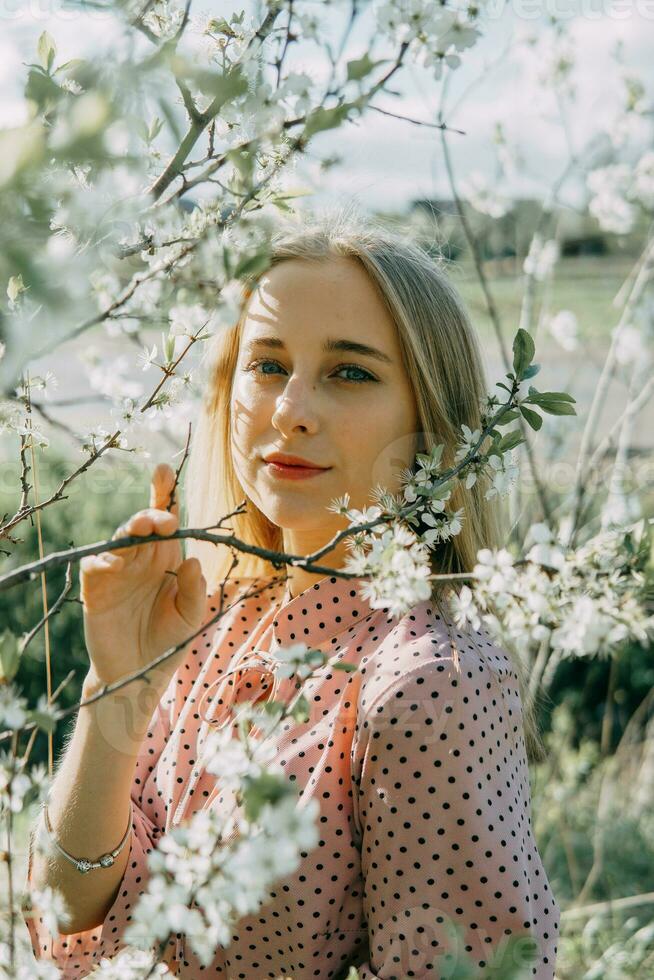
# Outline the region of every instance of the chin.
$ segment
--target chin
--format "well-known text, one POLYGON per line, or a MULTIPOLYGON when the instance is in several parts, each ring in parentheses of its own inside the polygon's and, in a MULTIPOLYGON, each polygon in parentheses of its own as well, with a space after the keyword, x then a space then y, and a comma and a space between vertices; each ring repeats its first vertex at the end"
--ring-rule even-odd
POLYGON ((262 510, 270 521, 283 529, 291 531, 314 530, 320 527, 325 526, 330 513, 325 509, 329 502, 323 508, 314 504, 308 507, 299 507, 296 500, 286 506, 282 505, 271 507, 271 494, 267 501, 267 507, 265 511, 262 510))

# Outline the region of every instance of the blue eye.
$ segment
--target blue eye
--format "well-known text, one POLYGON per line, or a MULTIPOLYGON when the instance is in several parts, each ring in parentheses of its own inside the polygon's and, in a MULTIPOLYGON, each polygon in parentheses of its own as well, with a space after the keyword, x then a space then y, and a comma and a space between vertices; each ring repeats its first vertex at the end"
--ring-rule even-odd
MULTIPOLYGON (((335 371, 349 370, 358 372, 365 377, 353 378, 345 378, 339 379, 352 383, 377 382, 377 379, 366 370, 354 364, 344 364, 337 367, 335 371)), ((245 370, 255 374, 271 376, 273 372, 256 372, 255 370, 258 366, 262 366, 270 364, 282 367, 277 361, 265 358, 261 358, 252 362, 245 370)))

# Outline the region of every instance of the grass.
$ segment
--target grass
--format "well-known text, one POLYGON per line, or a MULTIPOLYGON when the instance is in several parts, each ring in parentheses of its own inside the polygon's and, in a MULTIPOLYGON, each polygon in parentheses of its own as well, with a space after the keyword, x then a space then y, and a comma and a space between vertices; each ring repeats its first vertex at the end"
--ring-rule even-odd
MULTIPOLYGON (((549 312, 554 313, 564 309, 572 311, 577 317, 581 336, 586 339, 600 339, 608 343, 611 330, 619 320, 620 310, 613 305, 614 300, 635 262, 634 258, 626 256, 564 258, 557 264, 552 285, 545 290, 542 283, 537 284, 535 314, 541 313, 544 298, 549 312)), ((511 266, 505 266, 503 270, 493 269, 489 263, 486 272, 491 290, 503 325, 505 337, 510 341, 518 327, 524 286, 522 272, 511 259, 511 266)), ((449 273, 462 295, 470 311, 475 325, 484 341, 494 338, 494 331, 475 269, 471 262, 453 263, 449 268, 449 273)))

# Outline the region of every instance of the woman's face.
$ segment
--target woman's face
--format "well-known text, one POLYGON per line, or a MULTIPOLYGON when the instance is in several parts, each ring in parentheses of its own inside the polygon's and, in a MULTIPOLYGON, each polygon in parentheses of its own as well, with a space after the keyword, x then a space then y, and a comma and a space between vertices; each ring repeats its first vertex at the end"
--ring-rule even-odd
POLYGON ((235 468, 244 491, 269 520, 284 530, 285 550, 306 555, 348 525, 346 519, 325 509, 334 498, 350 493, 350 507, 362 508, 371 505, 369 491, 379 483, 395 493, 399 490, 399 472, 412 464, 416 446, 417 412, 412 387, 404 369, 395 324, 363 268, 355 259, 336 258, 314 265, 300 259, 287 260, 272 268, 261 280, 249 300, 233 383, 231 445, 235 468), (296 455, 325 469, 304 479, 292 479, 274 470, 263 458, 274 452, 296 455))

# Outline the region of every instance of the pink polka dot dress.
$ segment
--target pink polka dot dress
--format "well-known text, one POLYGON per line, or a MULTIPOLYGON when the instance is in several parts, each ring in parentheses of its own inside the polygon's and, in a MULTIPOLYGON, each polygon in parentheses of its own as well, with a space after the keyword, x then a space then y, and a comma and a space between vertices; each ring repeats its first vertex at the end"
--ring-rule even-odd
MULTIPOLYGON (((514 969, 521 949, 536 955, 526 974, 541 980, 554 978, 560 915, 532 832, 530 788, 517 680, 508 655, 482 631, 459 630, 427 599, 398 620, 359 596, 360 582, 327 576, 292 599, 287 585, 272 579, 232 579, 224 589, 224 616, 196 638, 154 713, 138 759, 132 790, 133 822, 129 859, 120 889, 101 926, 73 934, 50 934, 38 910, 26 919, 35 957, 54 961, 65 978, 85 977, 103 957, 111 957, 125 945, 124 932, 148 879, 147 856, 162 835, 203 807, 228 807, 230 794, 221 792, 220 777, 207 773, 197 761, 214 719, 232 703, 272 696, 266 674, 240 671, 232 669, 256 651, 263 657, 279 646, 302 642, 357 667, 352 673, 324 664, 304 683, 311 716, 302 723, 288 717, 273 735, 276 760, 302 796, 319 801, 319 844, 304 853, 297 871, 274 884, 259 911, 238 920, 229 947, 217 947, 213 962, 204 968, 181 933, 171 938, 167 960, 174 975, 186 978, 219 977, 228 980, 345 980, 350 966, 357 966, 361 980, 449 977, 464 953, 482 970, 489 967, 499 979, 514 969), (521 946, 507 954, 508 937, 520 937, 521 946)), ((289 704, 296 692, 295 678, 282 678, 274 698, 289 704)), ((206 622, 216 614, 220 594, 208 596, 206 622)))

